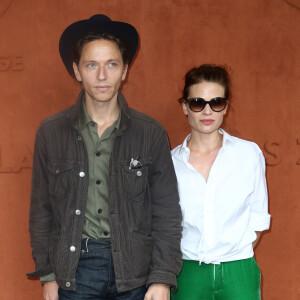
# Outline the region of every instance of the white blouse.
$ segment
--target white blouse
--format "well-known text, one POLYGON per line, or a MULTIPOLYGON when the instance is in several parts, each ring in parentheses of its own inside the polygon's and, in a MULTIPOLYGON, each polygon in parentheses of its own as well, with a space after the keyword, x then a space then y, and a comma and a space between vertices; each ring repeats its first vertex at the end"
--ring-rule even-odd
POLYGON ((268 212, 268 200, 265 173, 265 162, 263 154, 259 147, 254 143, 231 136, 223 130, 218 130, 223 136, 222 146, 211 168, 207 183, 204 178, 189 162, 190 151, 186 144, 191 135, 186 137, 182 145, 176 147, 171 152, 177 177, 181 208, 183 215, 183 234, 181 245, 184 259, 216 264, 223 262, 244 259, 254 256, 252 243, 256 238, 256 231, 268 230, 270 223, 270 216, 268 212))

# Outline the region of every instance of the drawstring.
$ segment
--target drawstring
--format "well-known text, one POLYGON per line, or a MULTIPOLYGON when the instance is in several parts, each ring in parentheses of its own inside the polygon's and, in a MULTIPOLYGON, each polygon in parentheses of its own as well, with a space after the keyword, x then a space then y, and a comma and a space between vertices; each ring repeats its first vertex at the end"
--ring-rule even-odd
POLYGON ((214 288, 215 286, 215 263, 214 265, 214 288))
POLYGON ((223 284, 223 263, 221 263, 221 275, 222 281, 221 281, 223 284))
MULTIPOLYGON (((223 283, 223 263, 220 263, 221 269, 221 283, 223 283)), ((215 268, 216 264, 214 264, 214 288, 215 286, 215 279, 216 275, 215 272, 216 274, 215 268)))

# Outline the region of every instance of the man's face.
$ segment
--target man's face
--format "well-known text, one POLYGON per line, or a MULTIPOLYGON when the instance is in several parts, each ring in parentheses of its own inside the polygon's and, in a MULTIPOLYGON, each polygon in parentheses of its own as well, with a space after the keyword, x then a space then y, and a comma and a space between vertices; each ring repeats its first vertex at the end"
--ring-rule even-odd
POLYGON ((82 49, 81 57, 78 66, 73 62, 73 67, 76 79, 81 82, 85 90, 86 101, 91 101, 102 102, 117 101, 117 93, 121 83, 125 79, 128 65, 124 66, 120 50, 115 42, 102 39, 99 39, 85 44, 82 49))

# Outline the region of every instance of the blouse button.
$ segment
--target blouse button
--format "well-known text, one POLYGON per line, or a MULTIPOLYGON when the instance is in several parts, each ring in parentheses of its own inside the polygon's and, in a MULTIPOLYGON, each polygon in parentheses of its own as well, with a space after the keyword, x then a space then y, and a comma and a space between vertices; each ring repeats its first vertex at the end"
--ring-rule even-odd
POLYGON ((142 172, 141 171, 137 171, 137 176, 142 176, 142 172))

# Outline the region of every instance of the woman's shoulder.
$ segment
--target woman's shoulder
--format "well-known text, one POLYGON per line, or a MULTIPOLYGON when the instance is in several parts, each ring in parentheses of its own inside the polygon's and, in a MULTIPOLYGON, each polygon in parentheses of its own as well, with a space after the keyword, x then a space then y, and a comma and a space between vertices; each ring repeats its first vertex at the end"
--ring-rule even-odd
POLYGON ((229 135, 229 134, 224 131, 223 132, 225 140, 229 140, 233 145, 235 149, 242 151, 258 153, 262 153, 262 151, 259 146, 255 142, 244 139, 229 135))

